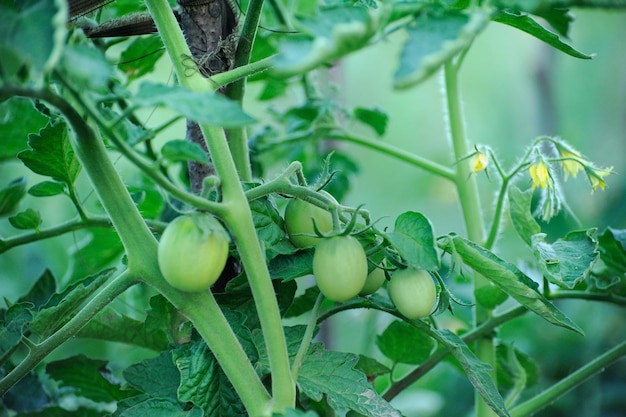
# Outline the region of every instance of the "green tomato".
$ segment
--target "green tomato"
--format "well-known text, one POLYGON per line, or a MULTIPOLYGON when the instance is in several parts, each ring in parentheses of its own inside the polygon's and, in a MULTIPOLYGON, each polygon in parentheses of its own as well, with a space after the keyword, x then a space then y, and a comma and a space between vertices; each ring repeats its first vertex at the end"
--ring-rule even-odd
POLYGON ((331 213, 319 207, 300 199, 291 199, 286 207, 284 217, 287 233, 290 240, 296 247, 303 248, 315 246, 320 240, 315 234, 315 230, 313 226, 313 220, 317 228, 322 233, 327 233, 332 231, 332 217, 331 213))
POLYGON ((161 272, 168 283, 173 287, 182 291, 197 292, 208 289, 219 277, 225 266, 229 251, 229 235, 216 218, 209 214, 200 212, 189 215, 181 215, 169 223, 161 237, 158 248, 158 262, 161 272))
POLYGON ((435 284, 431 276, 427 271, 409 267, 409 268, 397 270, 392 275, 387 288, 391 300, 401 314, 410 319, 416 319, 428 316, 434 309, 437 297, 437 292, 435 284))
POLYGON ((386 279, 384 270, 377 267, 368 274, 364 285, 359 294, 363 296, 373 294, 381 288, 386 279))
POLYGON ((365 283, 368 273, 367 258, 364 250, 359 241, 351 236, 334 236, 320 241, 315 248, 313 260, 313 271, 317 285, 323 295, 330 300, 340 302, 350 299, 358 295, 365 283))

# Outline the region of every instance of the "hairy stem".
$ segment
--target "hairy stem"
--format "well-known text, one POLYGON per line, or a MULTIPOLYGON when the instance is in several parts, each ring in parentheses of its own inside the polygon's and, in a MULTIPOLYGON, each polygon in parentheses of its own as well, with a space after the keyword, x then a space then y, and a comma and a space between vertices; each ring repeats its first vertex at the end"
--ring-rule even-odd
POLYGON ((127 270, 115 278, 108 284, 98 291, 84 307, 62 327, 49 337, 40 343, 32 345, 27 357, 0 381, 0 397, 4 395, 8 390, 27 374, 49 354, 63 343, 75 335, 94 317, 116 298, 132 286, 139 282, 132 274, 127 270))
MULTIPOLYGON (((480 244, 484 239, 484 227, 479 193, 476 178, 471 172, 468 160, 462 159, 470 153, 470 147, 466 135, 462 112, 461 97, 459 85, 459 66, 452 59, 444 65, 444 77, 449 124, 455 159, 457 161, 456 186, 469 239, 480 244)), ((490 365, 494 370, 491 375, 495 382, 495 365, 496 361, 494 344, 492 338, 485 337, 476 341, 476 354, 478 359, 490 365)), ((487 417, 496 415, 485 402, 477 391, 475 397, 475 417, 487 417)), ((477 304, 474 308, 474 325, 479 326, 491 318, 492 311, 477 304)), ((483 286, 488 285, 488 281, 483 277, 474 273, 474 291, 483 286)))

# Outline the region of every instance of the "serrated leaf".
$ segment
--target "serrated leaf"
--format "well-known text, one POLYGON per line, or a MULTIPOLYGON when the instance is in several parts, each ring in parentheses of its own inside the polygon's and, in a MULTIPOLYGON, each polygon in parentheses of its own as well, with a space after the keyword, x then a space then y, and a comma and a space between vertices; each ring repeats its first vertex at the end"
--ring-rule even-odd
POLYGON ((463 368, 475 389, 481 396, 487 405, 500 417, 510 417, 503 400, 491 376, 491 367, 487 364, 479 360, 469 348, 457 335, 446 329, 441 330, 435 330, 439 340, 442 343, 450 350, 452 354, 459 362, 463 368))
POLYGON ((275 65, 273 71, 280 76, 289 76, 307 71, 340 58, 367 45, 375 33, 379 23, 375 15, 369 13, 367 8, 349 5, 330 6, 322 10, 315 17, 305 17, 294 22, 294 24, 302 35, 287 37, 279 44, 279 53, 274 61, 275 65))
POLYGON ((41 226, 42 220, 39 211, 35 210, 31 208, 29 208, 12 216, 8 219, 12 226, 18 229, 25 230, 33 229, 38 231, 40 224, 41 226))
POLYGON ((86 278, 80 282, 69 287, 61 293, 54 294, 35 316, 32 321, 30 327, 31 332, 36 335, 42 340, 46 338, 52 334, 71 318, 76 309, 82 305, 84 301, 90 297, 92 293, 98 289, 112 274, 114 270, 110 269, 86 278))
POLYGON ((234 128, 253 123, 254 119, 245 113, 237 103, 217 94, 208 92, 204 93, 193 92, 180 85, 170 86, 148 82, 144 82, 140 86, 139 91, 132 97, 132 101, 136 104, 143 107, 164 106, 173 110, 198 123, 206 123, 211 125, 229 128, 234 128))
MULTIPOLYGON (((259 375, 269 375, 271 371, 268 352, 265 343, 264 336, 261 329, 257 328, 252 333, 252 337, 258 353, 258 360, 254 365, 256 370, 259 375)), ((288 326, 284 327, 284 331, 288 354, 290 359, 294 358, 302 342, 306 330, 306 326, 300 325, 288 326)), ((308 351, 312 351, 313 347, 312 345, 308 351)))
POLYGON ((515 186, 511 186, 508 191, 509 207, 509 213, 513 225, 518 234, 527 245, 531 246, 532 242, 532 236, 541 232, 541 228, 532 215, 531 206, 533 192, 530 190, 523 192, 515 186))
POLYGON ((172 352, 168 350, 153 358, 146 359, 136 364, 130 366, 123 371, 124 378, 129 385, 135 389, 145 393, 152 397, 164 398, 173 401, 177 401, 177 391, 181 381, 180 373, 173 360, 172 352))
POLYGON ((40 276, 27 293, 18 300, 18 302, 27 302, 32 303, 36 312, 40 307, 45 306, 56 291, 56 281, 54 276, 50 270, 46 269, 40 276))
POLYGON ((319 401, 325 396, 330 407, 336 410, 353 410, 365 416, 374 417, 398 417, 402 415, 379 395, 371 386, 363 373, 354 369, 359 357, 353 354, 325 350, 319 347, 317 349, 305 357, 298 375, 298 385, 303 393, 314 400, 319 401))
POLYGON ((572 289, 580 282, 588 277, 590 271, 598 257, 598 242, 594 237, 595 229, 570 232, 565 237, 550 244, 544 241, 546 235, 542 233, 533 236, 532 246, 534 254, 543 273, 551 282, 565 288, 572 289))
POLYGON ((38 111, 30 100, 18 97, 14 97, 0 103, 0 137, 2 137, 2 146, 0 146, 0 161, 10 160, 14 160, 19 152, 27 148, 27 138, 29 133, 38 131, 46 125, 48 118, 44 116, 38 111))
POLYGON ((179 401, 190 402, 202 409, 205 417, 216 417, 224 415, 231 416, 243 416, 247 415, 242 403, 234 389, 219 366, 215 358, 204 341, 186 344, 173 352, 174 363, 181 373, 181 383, 178 390, 179 401))
POLYGON ((65 193, 65 186, 63 183, 51 181, 44 181, 34 185, 28 189, 28 194, 38 197, 44 197, 53 196, 65 193))
POLYGON ((561 40, 559 36, 540 25, 536 21, 526 14, 509 10, 501 10, 492 17, 492 20, 501 23, 511 26, 529 34, 557 49, 571 56, 582 59, 590 59, 594 56, 585 54, 575 49, 561 40))
POLYGON ((19 203, 26 193, 26 189, 27 179, 24 177, 20 177, 10 182, 0 190, 0 216, 4 216, 9 215, 16 211, 19 203))
POLYGON ((621 277, 624 277, 626 273, 626 230, 622 230, 614 229, 609 227, 598 237, 599 245, 599 251, 601 259, 611 272, 621 277))
POLYGON ((420 213, 414 212, 405 212, 396 219, 393 232, 384 235, 407 263, 411 267, 433 271, 439 269, 439 257, 435 247, 434 235, 431 223, 425 216, 420 213))
POLYGON ((315 285, 307 288, 304 293, 296 297, 284 316, 286 318, 293 317, 297 317, 313 309, 313 307, 320 293, 319 288, 315 285))
POLYGON ((265 197, 250 202, 250 208, 252 212, 253 220, 257 235, 264 246, 267 260, 271 260, 285 250, 289 254, 293 253, 293 244, 284 249, 280 242, 286 240, 286 234, 283 220, 273 200, 265 197))
POLYGON ((136 37, 133 41, 124 51, 120 57, 120 63, 117 67, 126 74, 129 81, 137 79, 146 74, 151 73, 154 69, 156 63, 163 55, 165 51, 162 40, 159 36, 148 36, 144 37, 136 37))
POLYGON ((6 310, 0 310, 0 356, 2 356, 17 344, 25 333, 33 317, 33 303, 25 301, 15 303, 6 310))
POLYGON ((359 359, 355 368, 365 374, 370 382, 374 380, 376 377, 387 374, 391 372, 390 368, 382 364, 375 359, 364 355, 359 355, 359 359))
POLYGON ((423 332, 403 321, 396 320, 390 323, 388 327, 376 338, 376 344, 383 355, 390 359, 395 363, 404 363, 417 365, 425 361, 430 355, 435 346, 434 340, 423 332))
MULTIPOLYGON (((3 405, 2 410, 4 415, 13 415, 17 411, 17 416, 22 417, 28 416, 33 412, 42 408, 50 404, 51 399, 47 392, 48 390, 44 387, 44 383, 38 375, 33 372, 28 373, 4 395, 2 397, 2 401, 3 405), (9 409, 9 414, 6 413, 7 406, 9 409)), ((34 414, 43 417, 49 417, 46 415, 34 414)))
POLYGON ((150 308, 145 319, 143 331, 147 333, 160 333, 165 335, 169 343, 178 345, 187 342, 191 339, 193 327, 189 321, 183 316, 176 309, 163 295, 157 294, 150 298, 150 308))
POLYGON ((458 236, 450 236, 446 246, 446 250, 458 254, 466 265, 489 280, 511 296, 524 306, 551 323, 574 331, 583 335, 583 330, 536 290, 539 286, 514 265, 504 261, 491 252, 468 240, 458 236))
POLYGON ((80 165, 74 154, 73 150, 70 143, 69 135, 66 124, 61 120, 52 121, 37 134, 33 134, 29 135, 28 142, 30 149, 23 151, 18 154, 18 158, 32 171, 41 175, 49 176, 58 181, 63 182, 71 186, 73 185, 80 171, 80 165))
POLYGON ((50 377, 59 382, 61 387, 68 387, 72 388, 75 394, 89 399, 96 402, 107 402, 117 401, 136 394, 134 392, 122 389, 120 384, 111 382, 114 379, 111 372, 107 367, 107 361, 87 358, 85 355, 81 354, 69 358, 49 363, 46 366, 46 372, 50 377))
POLYGON ((363 123, 368 125, 375 131, 378 136, 383 136, 386 131, 388 120, 388 115, 381 110, 377 108, 368 109, 366 108, 354 108, 354 114, 357 119, 363 123))
POLYGON ((117 342, 142 347, 156 351, 160 351, 166 348, 168 344, 167 338, 164 332, 152 331, 146 331, 143 321, 142 322, 120 314, 112 308, 107 307, 94 318, 88 322, 86 326, 80 330, 76 336, 91 339, 117 342))
POLYGON ((301 410, 288 408, 284 414, 273 413, 271 417, 319 417, 319 416, 316 412, 309 410, 310 411, 305 411, 301 410))
MULTIPOLYGON (((79 407, 74 410, 70 410, 56 406, 51 407, 47 407, 37 412, 20 413, 18 417, 102 417, 102 412, 98 410, 84 407, 79 407)), ((27 393, 24 395, 28 396, 30 401, 32 402, 32 396, 27 393)))
POLYGON ((417 17, 414 23, 406 29, 409 36, 403 47, 399 62, 399 66, 394 76, 394 87, 400 89, 411 87, 423 81, 436 72, 444 63, 469 46, 477 34, 483 30, 488 22, 488 17, 482 9, 477 9, 470 16, 453 10, 443 12, 438 10, 432 13, 425 13, 417 17))
POLYGON ((67 24, 68 10, 67 3, 63 1, 38 0, 26 2, 13 2, 7 1, 0 3, 0 15, 2 15, 2 25, 0 25, 0 54, 3 58, 0 64, 0 76, 6 77, 6 81, 14 81, 26 71, 31 77, 36 78, 52 69, 56 64, 63 50, 67 33, 67 24))
POLYGON ((164 158, 172 162, 181 161, 192 161, 204 163, 208 163, 208 157, 206 153, 199 144, 184 140, 179 139, 177 140, 171 140, 165 143, 161 149, 161 153, 164 158))

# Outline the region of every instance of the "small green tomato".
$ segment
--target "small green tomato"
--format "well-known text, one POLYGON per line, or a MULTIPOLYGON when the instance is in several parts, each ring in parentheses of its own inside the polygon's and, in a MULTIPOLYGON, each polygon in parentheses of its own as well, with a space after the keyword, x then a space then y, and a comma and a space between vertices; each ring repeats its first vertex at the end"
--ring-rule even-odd
POLYGON ((332 301, 341 302, 348 300, 358 295, 365 283, 368 273, 366 253, 358 240, 351 236, 335 236, 330 238, 326 238, 319 242, 315 248, 313 260, 313 271, 317 285, 323 295, 332 301))
POLYGON ((435 284, 431 276, 427 271, 409 267, 405 269, 400 269, 394 272, 387 287, 390 298, 393 303, 401 314, 410 319, 418 319, 428 316, 434 309, 437 297, 437 292, 435 284))
POLYGON ((300 199, 294 199, 290 200, 285 209, 284 219, 287 233, 291 241, 296 247, 301 248, 314 247, 321 239, 316 237, 313 222, 321 233, 329 233, 332 229, 332 217, 331 213, 319 207, 300 199))
POLYGON ((181 215, 168 224, 161 237, 158 248, 158 263, 162 274, 171 286, 182 291, 195 292, 206 290, 218 279, 224 268, 228 256, 230 239, 228 234, 216 218, 209 214, 197 212, 190 215, 181 215))
POLYGON ((386 280, 385 273, 383 269, 377 267, 368 274, 365 284, 359 293, 359 295, 363 296, 372 294, 379 290, 386 280))

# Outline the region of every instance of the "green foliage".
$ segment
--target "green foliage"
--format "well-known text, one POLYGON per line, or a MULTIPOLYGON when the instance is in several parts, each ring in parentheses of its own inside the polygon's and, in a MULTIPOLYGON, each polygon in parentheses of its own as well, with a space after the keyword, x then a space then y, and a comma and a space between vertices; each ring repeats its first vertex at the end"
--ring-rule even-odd
MULTIPOLYGON (((623 342, 547 389, 546 359, 531 354, 536 328, 512 339, 511 332, 522 332, 524 323, 514 320, 528 310, 551 324, 582 334, 587 323, 575 309, 557 302, 563 297, 626 306, 626 231, 612 226, 597 234, 594 225, 572 227, 557 215, 561 207, 571 210, 560 177, 584 172, 593 190, 604 189, 612 168, 599 168, 561 138, 539 137, 506 171, 501 161, 510 160, 486 146, 469 144, 462 119, 458 74, 474 42, 493 21, 524 32, 571 57, 591 59, 569 43, 573 6, 626 8, 624 2, 605 0, 457 2, 343 0, 320 2, 242 2, 243 31, 218 42, 219 52, 233 62, 251 62, 205 80, 195 69, 176 19, 169 13, 174 1, 152 0, 145 2, 161 33, 131 40, 88 40, 79 28, 137 11, 136 1, 115 1, 91 17, 68 22, 67 2, 33 0, 0 3, 0 14, 6 24, 0 28, 0 168, 7 177, 0 182, 0 253, 9 266, 0 272, 9 289, 0 312, 0 415, 35 416, 307 416, 325 415, 402 416, 404 404, 390 402, 400 393, 419 396, 412 386, 440 392, 449 410, 454 401, 468 413, 466 386, 476 393, 475 417, 528 415, 540 410, 587 377, 600 372, 626 353, 623 342), (367 272, 380 266, 388 278, 405 267, 429 271, 437 287, 438 303, 427 317, 410 321, 395 308, 384 285, 372 295, 325 299, 312 278, 315 247, 299 248, 285 230, 285 206, 292 198, 314 204, 367 256, 367 272), (436 142, 436 156, 452 152, 453 158, 441 163, 431 159, 429 138, 420 138, 408 148, 396 148, 389 139, 396 131, 397 116, 385 103, 345 105, 327 80, 341 79, 329 68, 369 47, 397 39, 401 42, 397 56, 379 65, 396 69, 391 80, 374 79, 396 89, 410 89, 442 72, 450 142, 436 142), (157 265, 157 242, 171 219, 190 212, 206 212, 220 220, 231 239, 226 267, 213 288, 193 293, 179 292, 165 281, 157 265), (352 143, 427 171, 451 189, 461 209, 465 229, 439 219, 440 214, 405 205, 434 195, 410 180, 352 188, 364 172, 379 172, 378 160, 361 166, 351 147, 352 143), (407 202, 388 201, 388 206, 405 211, 392 219, 368 212, 368 199, 408 185, 407 202), (207 165, 210 175, 200 196, 189 191, 189 161, 207 165), (184 118, 198 123, 208 149, 183 139, 177 123, 184 118), (511 225, 522 241, 522 251, 499 244, 500 231, 511 225), (236 96, 245 79, 259 84, 257 98, 236 96), (164 51, 174 67, 176 83, 161 77, 164 51), (355 343, 343 350, 331 336, 344 332, 355 343), (492 186, 501 187, 489 209, 480 208, 492 186), (51 360, 48 355, 74 338, 76 343, 51 360), (365 205, 349 206, 366 189, 365 205), (346 317, 350 324, 333 333, 332 328, 346 317), (532 386, 540 386, 544 393, 531 399, 532 386), (26 291, 26 275, 39 277, 26 291), (457 367, 436 366, 448 357, 457 367), (453 294, 474 298, 474 304, 465 303, 453 294), (436 238, 434 224, 446 234, 436 238)), ((330 288, 339 282, 341 267, 331 265, 324 274, 330 288)), ((576 339, 598 347, 623 338, 618 327, 607 341, 576 339)), ((209 254, 175 267, 182 277, 209 254)), ((501 71, 494 57, 488 69, 501 71)), ((538 351, 553 352, 552 341, 538 351)), ((441 206, 447 191, 433 199, 441 206)), ((570 372, 566 357, 557 361, 570 372)), ((429 115, 415 113, 422 123, 429 115)))

